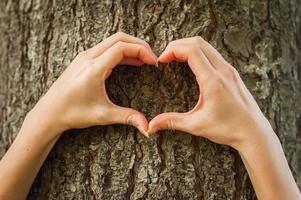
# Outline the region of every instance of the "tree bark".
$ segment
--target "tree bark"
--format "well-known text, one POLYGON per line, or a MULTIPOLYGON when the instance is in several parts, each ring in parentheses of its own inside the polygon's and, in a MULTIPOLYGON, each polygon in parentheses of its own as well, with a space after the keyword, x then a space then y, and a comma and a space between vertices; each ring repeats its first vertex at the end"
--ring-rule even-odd
MULTIPOLYGON (((13 141, 27 113, 80 51, 91 47, 117 31, 123 31, 148 41, 158 55, 170 41, 180 38, 201 35, 221 52, 226 59, 236 67, 280 138, 291 169, 298 184, 301 188, 301 55, 301 27, 300 0, 192 0, 188 1, 180 0, 171 1, 163 0, 114 0, 110 1, 88 0, 0 0, 0 139, 0 157, 2 157, 13 141)), ((245 169, 237 152, 226 146, 215 144, 207 140, 176 131, 163 131, 149 139, 140 134, 135 128, 123 125, 113 125, 79 130, 71 130, 64 134, 51 152, 39 173, 31 189, 28 199, 202 199, 229 199, 234 200, 257 199, 245 169)), ((150 119, 160 113, 168 111, 184 112, 194 107, 198 99, 199 91, 194 76, 186 64, 173 63, 168 65, 135 67, 121 66, 115 69, 107 82, 107 90, 112 101, 119 105, 131 107, 143 112, 150 119)))

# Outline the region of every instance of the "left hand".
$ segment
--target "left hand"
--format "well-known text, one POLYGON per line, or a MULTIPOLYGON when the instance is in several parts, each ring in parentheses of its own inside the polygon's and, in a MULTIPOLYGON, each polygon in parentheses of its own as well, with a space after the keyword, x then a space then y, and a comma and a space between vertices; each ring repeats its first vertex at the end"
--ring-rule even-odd
POLYGON ((143 114, 133 109, 118 106, 112 103, 108 97, 105 88, 105 80, 110 74, 113 68, 120 64, 136 65, 149 64, 155 64, 157 59, 150 47, 145 41, 123 33, 116 33, 92 48, 80 53, 67 68, 45 95, 41 99, 30 113, 30 118, 37 120, 39 124, 43 123, 50 129, 57 129, 53 132, 58 133, 73 128, 83 128, 96 125, 121 124, 126 124, 135 126, 143 133, 147 135, 146 131, 148 126, 147 120, 143 114))

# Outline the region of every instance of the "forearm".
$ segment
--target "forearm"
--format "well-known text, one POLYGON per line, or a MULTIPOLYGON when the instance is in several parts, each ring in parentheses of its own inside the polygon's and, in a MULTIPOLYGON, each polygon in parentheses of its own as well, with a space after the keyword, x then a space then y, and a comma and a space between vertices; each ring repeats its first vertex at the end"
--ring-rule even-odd
POLYGON ((142 40, 123 33, 117 33, 95 46, 81 53, 74 59, 63 73, 55 82, 30 113, 24 122, 22 127, 17 137, 3 158, 0 163, 0 199, 21 199, 25 198, 34 179, 43 162, 63 131, 73 128, 85 128, 97 125, 124 124, 136 126, 141 132, 146 134, 148 123, 144 115, 140 112, 130 108, 126 108, 115 105, 109 99, 105 87, 105 81, 112 71, 112 69, 120 64, 126 64, 135 66, 139 66, 143 64, 155 64, 157 61, 157 57, 150 48, 149 44, 142 40), (1 195, 7 197, 1 198, 1 195))
POLYGON ((270 136, 256 145, 249 148, 239 150, 239 152, 247 170, 249 175, 258 198, 258 199, 271 200, 283 200, 281 199, 300 200, 301 198, 300 193, 290 170, 282 148, 279 140, 273 132, 270 136))
POLYGON ((0 180, 1 184, 0 191, 0 196, 3 196, 4 199, 25 199, 34 180, 42 164, 50 151, 58 139, 60 135, 55 130, 45 124, 42 119, 38 119, 38 117, 34 117, 30 116, 25 118, 21 129, 15 140, 5 155, 2 159, 0 163, 0 180))

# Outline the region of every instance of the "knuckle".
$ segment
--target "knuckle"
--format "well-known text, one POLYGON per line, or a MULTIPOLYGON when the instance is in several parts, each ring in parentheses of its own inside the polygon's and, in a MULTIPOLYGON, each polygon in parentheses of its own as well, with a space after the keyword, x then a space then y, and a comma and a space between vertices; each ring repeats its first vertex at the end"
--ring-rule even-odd
POLYGON ((125 44, 124 42, 120 41, 117 42, 113 45, 118 49, 123 49, 125 44))
POLYGON ((220 76, 217 74, 215 74, 212 78, 213 83, 214 83, 218 84, 222 82, 222 80, 221 76, 220 76))
POLYGON ((86 51, 83 51, 77 54, 76 58, 79 59, 86 59, 88 56, 88 50, 84 50, 86 51))
POLYGON ((141 57, 139 56, 143 57, 143 53, 147 52, 148 51, 146 47, 142 45, 140 45, 136 47, 137 52, 136 50, 135 55, 135 57, 141 57))
POLYGON ((120 31, 116 33, 115 32, 115 36, 119 39, 120 39, 124 38, 128 36, 126 33, 120 31))
POLYGON ((174 126, 173 121, 172 119, 168 119, 167 122, 167 127, 166 128, 170 130, 174 130, 174 126))
POLYGON ((193 47, 190 48, 190 53, 196 55, 196 54, 200 54, 201 52, 200 48, 196 45, 195 44, 191 46, 193 47))
POLYGON ((223 77, 221 77, 218 75, 214 76, 211 78, 211 82, 210 86, 211 84, 210 90, 215 93, 220 93, 221 91, 224 87, 224 82, 222 78, 223 77))
POLYGON ((146 41, 142 40, 142 44, 146 46, 146 47, 150 47, 150 46, 146 41))
POLYGON ((231 79, 235 79, 234 80, 238 78, 239 77, 239 73, 238 72, 233 66, 229 65, 230 66, 226 66, 226 76, 231 79))
POLYGON ((204 39, 200 36, 196 36, 192 39, 194 39, 196 44, 198 44, 198 45, 203 43, 204 41, 204 39))
POLYGON ((125 120, 125 124, 129 125, 133 125, 133 115, 131 114, 127 116, 125 120))

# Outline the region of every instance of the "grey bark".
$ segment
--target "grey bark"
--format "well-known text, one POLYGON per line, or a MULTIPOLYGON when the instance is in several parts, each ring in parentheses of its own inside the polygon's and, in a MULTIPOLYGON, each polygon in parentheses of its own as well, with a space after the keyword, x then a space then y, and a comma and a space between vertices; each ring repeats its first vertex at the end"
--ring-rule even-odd
MULTIPOLYGON (((158 55, 170 41, 180 38, 201 35, 220 51, 226 59, 236 67, 278 135, 297 183, 301 187, 301 83, 301 33, 300 0, 204 0, 176 1, 158 0, 149 1, 129 0, 100 1, 96 0, 72 0, 68 1, 52 0, 0 0, 0 139, 0 158, 13 142, 26 114, 68 65, 77 53, 94 45, 117 31, 123 31, 141 38, 149 42, 158 55)), ((71 130, 64 134, 49 155, 31 189, 28 199, 207 199, 256 199, 255 195, 244 167, 237 152, 226 146, 215 144, 203 138, 197 138, 185 133, 165 131, 148 139, 131 126, 114 125, 80 130, 71 130)), ((115 69, 107 82, 107 90, 112 101, 120 105, 135 108, 145 113, 149 119, 160 113, 168 111, 186 111, 192 108, 197 101, 199 92, 195 79, 187 65, 174 63, 156 68, 152 66, 134 67, 122 66, 115 69)))

